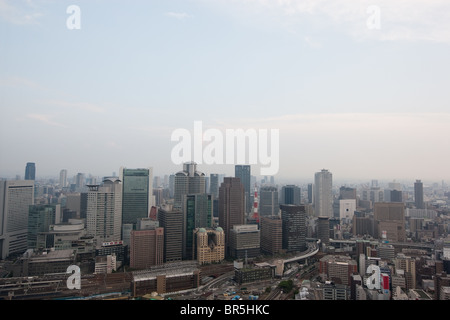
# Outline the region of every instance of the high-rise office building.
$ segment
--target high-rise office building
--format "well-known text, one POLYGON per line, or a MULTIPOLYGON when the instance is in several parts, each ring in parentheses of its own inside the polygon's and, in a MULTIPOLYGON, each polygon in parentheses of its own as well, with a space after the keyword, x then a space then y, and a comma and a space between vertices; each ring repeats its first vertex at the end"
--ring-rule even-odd
POLYGON ((262 186, 259 191, 259 197, 258 212, 260 217, 267 216, 271 216, 278 215, 279 211, 279 203, 278 188, 271 186, 262 186))
POLYGON ((330 228, 329 219, 331 218, 324 216, 320 216, 318 217, 317 230, 317 238, 321 240, 321 246, 325 245, 325 246, 329 245, 330 241, 330 228))
POLYGON ((280 204, 289 204, 300 205, 301 203, 301 188, 297 186, 293 185, 287 185, 282 187, 281 192, 280 204))
POLYGON ((353 218, 354 213, 356 210, 356 200, 354 199, 342 199, 337 201, 339 201, 339 218, 340 220, 345 219, 350 223, 350 222, 353 218))
POLYGON ((333 201, 332 192, 332 173, 327 170, 323 169, 319 172, 315 173, 314 194, 314 208, 316 217, 321 216, 333 217, 333 209, 332 205, 333 201))
POLYGON ((132 224, 135 230, 138 219, 149 217, 150 208, 152 207, 153 192, 152 181, 153 171, 151 167, 147 168, 138 168, 134 169, 121 167, 120 170, 119 178, 122 182, 123 189, 122 202, 122 224, 132 224))
POLYGON ((170 262, 181 261, 183 257, 183 240, 184 236, 183 219, 183 214, 181 210, 174 208, 170 205, 162 205, 158 210, 158 218, 160 223, 160 227, 164 228, 164 262, 170 262))
POLYGON ((403 202, 403 192, 399 190, 390 190, 390 202, 403 202))
POLYGON ((401 242, 406 241, 405 222, 405 212, 403 203, 395 202, 378 202, 374 204, 374 230, 375 236, 379 239, 387 239, 393 241, 397 241, 401 242))
POLYGON ((421 181, 422 180, 416 180, 416 182, 414 184, 414 197, 415 205, 417 209, 425 209, 424 201, 423 184, 421 181))
POLYGON ((189 194, 206 193, 206 177, 204 173, 197 170, 197 163, 193 162, 188 162, 183 164, 183 170, 176 173, 174 181, 174 209, 181 209, 183 205, 183 195, 189 194))
POLYGON ((210 174, 210 189, 209 193, 213 195, 214 196, 214 200, 218 198, 219 190, 219 174, 210 174))
POLYGON ((247 225, 234 225, 230 232, 229 244, 230 256, 237 259, 253 258, 260 255, 260 231, 257 224, 249 224, 247 225))
POLYGON ((130 246, 130 267, 137 269, 144 269, 163 264, 164 242, 164 228, 158 227, 154 227, 152 228, 147 228, 131 231, 130 246))
POLYGON ((299 252, 303 251, 307 248, 306 243, 306 210, 304 205, 280 205, 281 212, 282 226, 282 247, 289 252, 299 252))
POLYGON ((106 178, 101 185, 88 185, 89 190, 86 194, 86 230, 88 236, 93 236, 96 245, 99 246, 104 242, 117 241, 121 240, 122 205, 122 184, 120 180, 116 178, 106 178))
POLYGON ((235 165, 235 177, 240 179, 240 180, 244 187, 245 197, 245 210, 246 214, 251 212, 253 203, 251 195, 252 192, 251 187, 251 166, 249 165, 235 165))
POLYGON ((85 191, 84 188, 86 183, 85 182, 85 177, 83 173, 77 173, 77 175, 75 177, 75 191, 80 192, 85 191))
MULTIPOLYGON (((245 192, 244 187, 239 178, 225 177, 224 180, 219 189, 219 199, 218 203, 219 211, 219 226, 222 227, 225 233, 225 240, 227 248, 229 247, 230 232, 234 225, 241 225, 245 223, 245 192)), ((228 254, 228 248, 225 253, 228 254)))
POLYGON ((29 249, 48 248, 46 241, 46 235, 50 230, 50 226, 61 222, 61 215, 60 204, 37 204, 29 206, 28 226, 27 247, 29 249))
POLYGON ((184 232, 185 238, 183 242, 183 259, 190 259, 192 256, 192 251, 194 248, 194 233, 193 233, 196 228, 208 228, 212 227, 213 221, 213 195, 204 193, 202 194, 193 194, 183 195, 183 206, 182 210, 183 214, 184 232))
POLYGON ((356 188, 347 187, 345 186, 341 186, 339 192, 339 199, 341 200, 352 199, 356 200, 357 199, 356 188))
POLYGON ((3 259, 12 254, 22 254, 27 248, 28 218, 29 210, 29 206, 34 203, 34 180, 21 180, 7 181, 0 181, 0 258, 3 259))
POLYGON ((66 187, 68 186, 67 175, 67 171, 66 169, 62 169, 60 172, 59 183, 59 185, 61 189, 66 187))
POLYGON ((261 251, 267 254, 271 254, 272 255, 280 253, 282 249, 282 219, 278 216, 274 216, 272 217, 261 217, 260 224, 261 236, 260 243, 261 251))
POLYGON ((25 173, 25 180, 35 180, 36 167, 34 162, 29 162, 26 164, 25 173))
POLYGON ((313 204, 314 197, 313 184, 311 183, 309 183, 307 187, 308 199, 308 203, 313 204))

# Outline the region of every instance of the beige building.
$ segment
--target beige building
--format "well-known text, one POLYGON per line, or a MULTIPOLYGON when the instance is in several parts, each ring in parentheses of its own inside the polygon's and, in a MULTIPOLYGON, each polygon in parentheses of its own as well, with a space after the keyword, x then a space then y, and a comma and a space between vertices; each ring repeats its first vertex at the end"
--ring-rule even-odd
POLYGON ((200 265, 223 261, 222 260, 225 258, 225 235, 223 230, 220 226, 215 229, 209 228, 197 228, 193 230, 194 236, 194 241, 193 260, 197 260, 200 265))
POLYGON ((395 267, 397 271, 399 270, 403 270, 406 281, 406 288, 409 289, 415 289, 416 287, 416 270, 415 259, 411 257, 406 256, 403 254, 399 253, 394 261, 395 267))

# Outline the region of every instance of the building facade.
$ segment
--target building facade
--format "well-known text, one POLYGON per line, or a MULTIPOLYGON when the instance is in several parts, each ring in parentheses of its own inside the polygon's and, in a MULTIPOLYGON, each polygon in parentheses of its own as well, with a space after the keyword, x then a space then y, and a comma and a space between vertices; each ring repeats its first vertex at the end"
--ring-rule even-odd
POLYGON ((29 210, 29 206, 34 204, 34 180, 22 180, 6 181, 0 181, 0 258, 4 259, 11 254, 19 254, 24 252, 27 248, 28 220, 29 210))
POLYGON ((315 216, 322 216, 333 217, 333 210, 332 205, 333 201, 332 192, 332 173, 327 170, 323 169, 319 172, 315 172, 314 193, 314 206, 315 216))
POLYGON ((282 247, 289 252, 302 251, 306 250, 306 213, 305 206, 291 205, 280 205, 281 212, 282 228, 282 247))
MULTIPOLYGON (((234 225, 241 225, 245 223, 245 192, 244 187, 239 178, 225 177, 224 180, 219 189, 219 199, 218 203, 219 215, 219 226, 222 227, 225 233, 225 241, 228 249, 232 229, 234 225)), ((229 253, 227 248, 226 253, 227 255, 229 253)))
POLYGON ((225 235, 223 230, 220 226, 214 229, 212 228, 197 228, 193 231, 194 237, 194 248, 193 252, 192 259, 197 261, 200 265, 215 263, 220 262, 225 259, 225 235))

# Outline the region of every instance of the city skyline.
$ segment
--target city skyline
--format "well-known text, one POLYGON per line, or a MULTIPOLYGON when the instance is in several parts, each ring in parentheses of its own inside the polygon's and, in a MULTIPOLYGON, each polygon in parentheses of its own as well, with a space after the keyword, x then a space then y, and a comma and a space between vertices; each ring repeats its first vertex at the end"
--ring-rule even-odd
MULTIPOLYGON (((446 137, 450 135, 448 103, 450 39, 450 4, 440 0, 378 1, 375 7, 359 1, 222 1, 137 1, 130 5, 122 1, 78 1, 80 29, 69 29, 71 1, 20 1, 0 0, 0 48, 0 89, 2 110, 0 144, 0 177, 13 178, 17 175, 23 176, 27 161, 36 163, 36 177, 58 176, 61 169, 67 169, 69 178, 79 172, 100 176, 109 176, 123 166, 134 168, 153 167, 155 176, 178 172, 179 166, 171 161, 171 152, 176 143, 171 140, 171 134, 179 128, 194 132, 194 121, 202 121, 205 130, 250 129, 279 130, 279 171, 274 177, 279 180, 312 179, 315 172, 323 168, 330 170, 336 180, 395 180, 450 181, 450 174, 446 170, 450 149, 446 137)), ((233 174, 236 163, 224 165, 198 164, 203 172, 233 174)), ((252 164, 252 172, 256 174, 260 167, 252 164)))

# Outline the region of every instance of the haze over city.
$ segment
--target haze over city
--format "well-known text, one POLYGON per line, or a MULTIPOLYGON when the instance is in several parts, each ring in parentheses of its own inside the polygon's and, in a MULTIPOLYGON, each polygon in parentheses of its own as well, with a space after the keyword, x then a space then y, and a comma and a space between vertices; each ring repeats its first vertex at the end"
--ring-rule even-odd
MULTIPOLYGON (((449 3, 445 1, 300 1, 135 1, 131 3, 120 1, 1 1, 0 74, 0 92, 2 109, 0 147, 0 176, 9 178, 22 175, 26 162, 36 162, 38 177, 57 176, 61 169, 67 169, 71 177, 78 172, 100 176, 110 175, 121 167, 154 167, 154 175, 172 174, 180 169, 171 159, 171 150, 177 144, 171 140, 171 135, 178 127, 193 131, 194 121, 202 121, 204 129, 279 129, 279 170, 275 178, 283 180, 312 179, 314 172, 326 168, 333 172, 335 179, 379 180, 440 181, 450 179, 446 169, 449 157, 450 115, 448 110, 450 19, 449 3), (66 10, 75 3, 80 9, 79 28, 70 29, 67 24, 72 12, 66 10), (370 20, 377 11, 370 11, 372 5, 379 9, 379 24, 371 27, 370 20)), ((204 173, 219 172, 232 175, 234 165, 203 165, 199 166, 204 173)))

